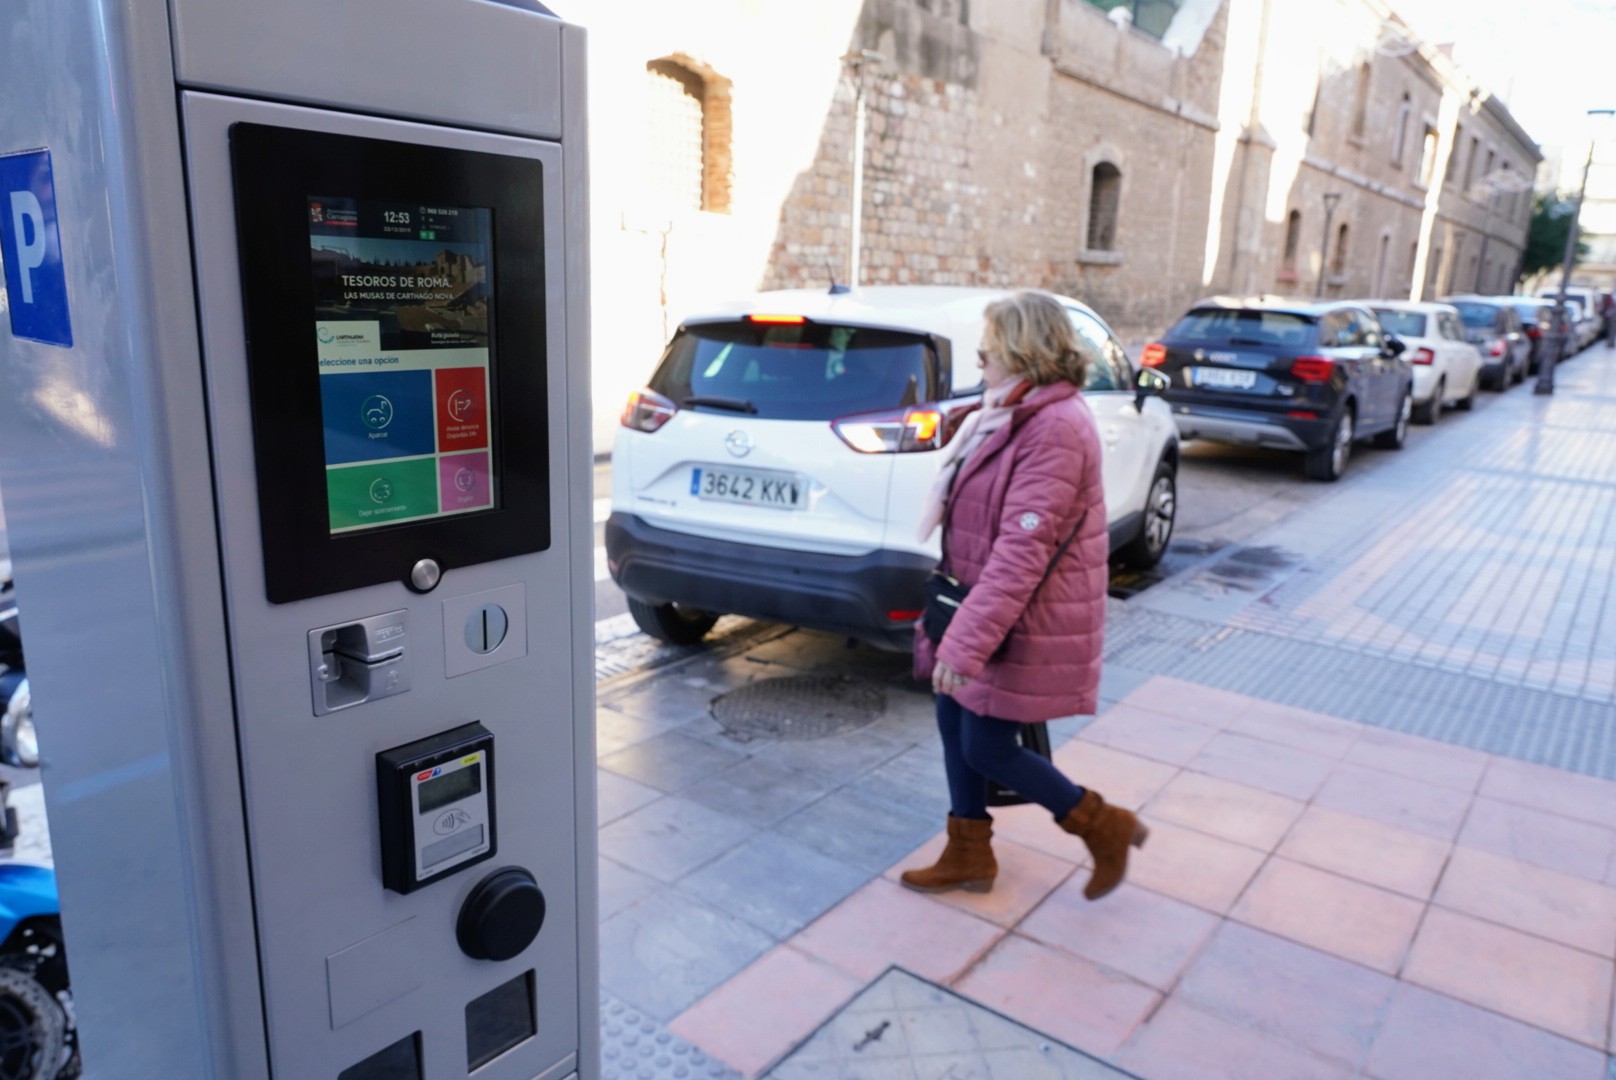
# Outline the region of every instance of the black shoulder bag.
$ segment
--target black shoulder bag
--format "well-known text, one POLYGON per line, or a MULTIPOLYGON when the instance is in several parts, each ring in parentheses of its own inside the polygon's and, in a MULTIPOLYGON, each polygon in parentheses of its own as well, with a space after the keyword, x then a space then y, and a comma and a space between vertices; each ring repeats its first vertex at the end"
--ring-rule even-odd
MULTIPOLYGON (((947 563, 946 540, 948 529, 948 515, 945 511, 943 530, 943 560, 928 576, 922 613, 922 630, 933 644, 940 643, 950 624, 971 589, 942 568, 947 563)), ((1088 512, 1086 508, 1071 532, 1058 548, 1028 600, 1029 607, 1058 562, 1080 530, 1088 512)))

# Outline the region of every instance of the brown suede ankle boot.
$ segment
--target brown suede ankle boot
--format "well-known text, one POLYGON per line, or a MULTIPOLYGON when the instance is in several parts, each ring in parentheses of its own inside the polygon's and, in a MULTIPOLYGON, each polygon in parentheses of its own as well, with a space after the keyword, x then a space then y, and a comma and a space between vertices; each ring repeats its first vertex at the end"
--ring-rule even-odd
POLYGON ((1086 900, 1097 900, 1113 890, 1124 879, 1130 846, 1142 847, 1148 835, 1148 829, 1131 811, 1106 804, 1098 792, 1086 790, 1079 804, 1058 824, 1066 831, 1076 835, 1084 841, 1094 859, 1094 870, 1084 892, 1086 900))
POLYGON ((987 819, 966 819, 949 816, 947 823, 947 843, 937 862, 930 867, 905 871, 899 876, 903 886, 919 891, 934 892, 957 888, 978 892, 989 892, 997 873, 997 864, 991 849, 992 821, 987 819))

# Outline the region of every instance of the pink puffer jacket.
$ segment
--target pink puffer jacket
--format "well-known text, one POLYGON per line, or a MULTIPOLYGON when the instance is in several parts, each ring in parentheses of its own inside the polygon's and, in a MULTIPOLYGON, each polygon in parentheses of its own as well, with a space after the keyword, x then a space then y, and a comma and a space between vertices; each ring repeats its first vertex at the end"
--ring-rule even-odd
POLYGON ((1073 384, 1057 383, 1037 388, 1015 409, 1010 422, 991 436, 962 466, 949 498, 944 544, 948 570, 971 589, 939 646, 934 646, 917 627, 915 675, 927 681, 938 657, 972 681, 954 696, 973 713, 1012 721, 1035 722, 1095 711, 1102 658, 1109 547, 1101 474, 1101 448, 1094 418, 1073 384), (1081 528, 1040 589, 1038 584, 1057 549, 1086 510, 1081 528))

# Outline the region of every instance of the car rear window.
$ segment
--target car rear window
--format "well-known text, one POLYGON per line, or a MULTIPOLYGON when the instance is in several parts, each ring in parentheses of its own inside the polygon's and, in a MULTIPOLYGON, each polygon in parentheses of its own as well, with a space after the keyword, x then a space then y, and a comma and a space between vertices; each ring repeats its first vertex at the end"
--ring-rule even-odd
POLYGON ((1292 313, 1262 310, 1219 308, 1193 309, 1173 327, 1168 336, 1172 339, 1230 345, 1275 346, 1294 348, 1307 347, 1312 340, 1315 322, 1311 317, 1292 313))
POLYGON ((845 326, 811 321, 779 324, 742 320, 682 327, 670 343, 649 387, 684 407, 742 413, 770 419, 830 420, 857 413, 892 409, 936 399, 940 379, 938 358, 928 337, 892 330, 845 326))
POLYGON ((1492 305, 1476 303, 1452 302, 1452 306, 1456 308, 1467 329, 1479 329, 1490 330, 1494 328, 1497 317, 1497 311, 1492 305))
POLYGON ((1404 311, 1395 309, 1374 308, 1374 310, 1384 331, 1408 337, 1426 337, 1426 317, 1425 313, 1404 311))

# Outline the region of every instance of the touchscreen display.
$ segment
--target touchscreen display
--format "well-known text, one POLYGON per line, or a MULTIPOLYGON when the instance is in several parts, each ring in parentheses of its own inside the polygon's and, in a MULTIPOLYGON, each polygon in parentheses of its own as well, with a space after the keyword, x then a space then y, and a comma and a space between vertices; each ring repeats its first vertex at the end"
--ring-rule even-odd
POLYGON ((329 529, 335 534, 495 508, 499 481, 493 470, 491 377, 493 360, 492 215, 487 208, 392 203, 335 196, 309 196, 308 207, 329 529))

